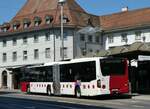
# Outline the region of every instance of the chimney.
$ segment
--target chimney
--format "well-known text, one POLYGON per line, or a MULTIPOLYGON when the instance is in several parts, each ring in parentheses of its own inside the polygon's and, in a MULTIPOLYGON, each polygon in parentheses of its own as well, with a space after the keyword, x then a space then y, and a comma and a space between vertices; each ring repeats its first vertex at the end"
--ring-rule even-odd
POLYGON ((127 12, 128 11, 128 7, 124 7, 120 10, 123 12, 127 12))

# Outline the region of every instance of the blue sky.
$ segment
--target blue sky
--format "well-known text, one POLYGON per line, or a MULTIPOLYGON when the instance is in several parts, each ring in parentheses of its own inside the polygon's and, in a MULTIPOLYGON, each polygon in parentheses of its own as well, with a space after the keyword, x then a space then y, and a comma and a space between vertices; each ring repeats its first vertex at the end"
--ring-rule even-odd
MULTIPOLYGON (((150 0, 76 0, 81 6, 83 8, 88 12, 96 15, 104 15, 113 13, 120 12, 122 7, 128 6, 130 11, 131 10, 141 8, 150 7, 150 0)), ((0 7, 0 24, 4 23, 5 22, 9 22, 14 15, 15 17, 15 15, 19 9, 23 6, 26 1, 27 0, 1 0, 0 7)))

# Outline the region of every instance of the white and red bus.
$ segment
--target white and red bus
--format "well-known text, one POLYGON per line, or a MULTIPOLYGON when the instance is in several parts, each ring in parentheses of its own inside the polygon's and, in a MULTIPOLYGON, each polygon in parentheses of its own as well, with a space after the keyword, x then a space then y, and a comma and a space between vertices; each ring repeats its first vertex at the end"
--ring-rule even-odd
POLYGON ((94 96, 110 94, 120 94, 129 93, 128 67, 127 60, 128 59, 109 58, 97 57, 93 57, 91 58, 87 58, 75 59, 68 61, 56 62, 52 63, 48 63, 42 66, 34 67, 28 67, 24 75, 29 79, 24 79, 27 81, 22 81, 21 84, 21 88, 22 92, 41 93, 46 93, 49 95, 75 95, 76 97, 85 96, 94 96))

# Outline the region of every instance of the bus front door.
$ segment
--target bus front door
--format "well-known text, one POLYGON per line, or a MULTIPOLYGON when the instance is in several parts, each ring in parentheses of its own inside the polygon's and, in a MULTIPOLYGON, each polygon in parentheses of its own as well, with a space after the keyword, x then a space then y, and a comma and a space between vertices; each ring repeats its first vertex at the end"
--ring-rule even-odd
POLYGON ((60 74, 59 65, 54 65, 53 68, 53 87, 54 95, 60 95, 60 74))

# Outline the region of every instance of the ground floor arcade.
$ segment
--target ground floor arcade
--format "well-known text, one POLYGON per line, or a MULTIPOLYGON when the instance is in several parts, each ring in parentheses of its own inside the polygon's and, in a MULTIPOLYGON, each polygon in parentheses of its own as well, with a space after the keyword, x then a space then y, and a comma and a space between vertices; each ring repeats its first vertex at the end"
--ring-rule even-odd
POLYGON ((12 67, 0 68, 0 88, 3 89, 7 88, 8 89, 20 89, 20 83, 22 80, 24 76, 24 69, 25 71, 24 66, 18 67, 13 67, 15 66, 12 67))
MULTIPOLYGON (((127 58, 129 61, 129 79, 131 84, 132 92, 145 93, 150 93, 150 57, 150 48, 149 44, 137 43, 135 43, 129 46, 129 45, 118 47, 111 48, 108 50, 102 51, 100 55, 99 53, 99 56, 103 56, 120 57, 127 58), (142 56, 140 55, 144 56, 148 56, 148 58, 143 60, 139 59, 139 56, 142 56)), ((0 68, 0 88, 18 89, 20 88, 20 81, 22 80, 23 74, 23 70, 26 70, 22 67, 18 67, 12 66, 14 67, 4 68, 0 68)))

